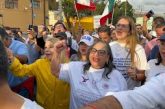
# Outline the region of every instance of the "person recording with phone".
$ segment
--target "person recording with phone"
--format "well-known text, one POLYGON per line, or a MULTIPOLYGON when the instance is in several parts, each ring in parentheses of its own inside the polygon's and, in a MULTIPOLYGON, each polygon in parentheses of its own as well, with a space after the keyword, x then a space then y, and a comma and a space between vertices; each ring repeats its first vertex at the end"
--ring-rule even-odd
POLYGON ((152 36, 148 33, 147 26, 147 22, 152 15, 153 17, 154 12, 153 14, 153 11, 149 11, 143 18, 143 29, 146 33, 146 37, 150 40, 149 41, 145 46, 145 50, 147 57, 148 60, 153 59, 156 55, 158 51, 158 50, 157 48, 159 47, 154 47, 157 45, 157 39, 162 35, 165 33, 164 29, 165 27, 165 19, 163 17, 159 17, 158 15, 158 17, 154 17, 152 25, 152 29, 154 30, 151 30, 156 32, 156 36, 157 36, 156 38, 152 38, 152 36), (153 48, 153 52, 155 53, 151 53, 151 52, 153 48))
POLYGON ((34 62, 36 60, 40 58, 40 57, 43 53, 42 49, 40 48, 42 47, 39 47, 36 40, 36 37, 37 33, 35 28, 34 30, 32 25, 29 25, 27 32, 28 37, 25 43, 26 43, 27 47, 28 47, 29 57, 29 61, 28 62, 29 64, 34 62))

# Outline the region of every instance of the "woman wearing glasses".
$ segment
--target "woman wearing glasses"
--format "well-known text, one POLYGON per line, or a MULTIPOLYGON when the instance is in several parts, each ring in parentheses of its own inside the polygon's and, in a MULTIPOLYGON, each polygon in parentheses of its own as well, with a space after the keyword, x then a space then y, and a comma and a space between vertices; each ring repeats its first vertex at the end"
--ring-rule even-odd
POLYGON ((118 40, 110 43, 110 46, 112 50, 113 58, 113 62, 117 70, 119 70, 127 81, 128 89, 133 89, 133 88, 141 85, 141 81, 144 81, 145 79, 145 75, 144 73, 147 68, 147 62, 145 52, 143 48, 137 41, 136 31, 134 22, 131 18, 127 17, 121 17, 118 21, 116 25, 116 36, 118 40))
POLYGON ((125 90, 127 90, 127 84, 121 73, 114 69, 114 67, 112 63, 112 54, 109 45, 102 41, 99 41, 93 44, 89 49, 87 55, 87 62, 72 62, 65 64, 60 64, 60 54, 62 50, 66 48, 65 42, 61 41, 58 41, 54 46, 54 54, 53 58, 51 62, 51 70, 54 75, 60 79, 66 81, 70 83, 71 89, 71 96, 70 109, 77 109, 82 106, 86 104, 96 100, 104 96, 109 92, 115 92, 125 90))

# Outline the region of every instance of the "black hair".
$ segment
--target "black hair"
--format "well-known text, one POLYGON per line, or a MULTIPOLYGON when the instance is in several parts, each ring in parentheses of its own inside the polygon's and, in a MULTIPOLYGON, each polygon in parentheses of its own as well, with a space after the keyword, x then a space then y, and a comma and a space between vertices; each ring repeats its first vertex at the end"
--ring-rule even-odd
POLYGON ((109 26, 104 25, 104 26, 99 27, 98 29, 98 33, 102 32, 106 32, 110 37, 110 30, 109 26))
POLYGON ((61 24, 66 31, 67 29, 63 22, 59 20, 54 24, 54 30, 55 28, 58 24, 61 24))
POLYGON ((0 52, 1 50, 0 55, 0 81, 4 80, 7 81, 7 77, 8 67, 8 59, 5 47, 2 41, 0 39, 0 52))
POLYGON ((158 16, 154 18, 153 21, 155 25, 155 26, 159 24, 165 23, 165 19, 163 17, 159 16, 158 16))
POLYGON ((162 58, 160 54, 160 51, 157 55, 157 63, 154 64, 156 65, 160 65, 161 61, 162 63, 162 58))
POLYGON ((103 78, 108 79, 109 79, 108 75, 110 74, 113 69, 114 67, 115 69, 115 67, 112 62, 113 60, 112 52, 110 47, 109 44, 108 44, 101 40, 96 41, 88 50, 87 57, 87 62, 84 66, 84 73, 88 73, 87 72, 89 69, 91 65, 90 61, 89 60, 89 55, 91 50, 96 44, 100 43, 104 44, 107 51, 107 53, 109 56, 108 62, 105 63, 104 67, 105 69, 102 75, 103 78))
POLYGON ((0 27, 0 39, 2 39, 2 41, 5 39, 11 38, 10 37, 5 30, 5 29, 0 27))

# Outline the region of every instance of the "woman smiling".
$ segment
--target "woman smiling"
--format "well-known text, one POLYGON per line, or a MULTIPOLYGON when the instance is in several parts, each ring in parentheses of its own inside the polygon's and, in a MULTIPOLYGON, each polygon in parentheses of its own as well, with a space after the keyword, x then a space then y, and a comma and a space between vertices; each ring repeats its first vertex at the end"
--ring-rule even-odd
POLYGON ((145 75, 144 73, 147 68, 147 62, 145 52, 143 48, 140 44, 137 43, 137 39, 135 25, 134 21, 131 18, 127 17, 121 17, 118 21, 116 25, 116 36, 118 40, 110 43, 111 49, 112 47, 113 61, 114 65, 116 66, 117 70, 119 70, 126 80, 128 85, 128 89, 132 89, 137 86, 140 86, 142 81, 145 79, 145 75))
POLYGON ((127 90, 127 85, 125 80, 121 74, 121 73, 114 69, 114 65, 112 63, 112 54, 109 45, 102 41, 99 41, 93 44, 88 50, 87 57, 87 61, 85 62, 72 62, 65 64, 60 64, 60 54, 62 50, 66 48, 65 42, 61 41, 58 41, 54 46, 54 55, 51 64, 51 70, 54 75, 60 79, 66 81, 70 83, 71 89, 71 96, 70 109, 77 109, 82 106, 86 104, 99 99, 106 95, 107 95, 108 92, 115 92, 123 90, 127 90))

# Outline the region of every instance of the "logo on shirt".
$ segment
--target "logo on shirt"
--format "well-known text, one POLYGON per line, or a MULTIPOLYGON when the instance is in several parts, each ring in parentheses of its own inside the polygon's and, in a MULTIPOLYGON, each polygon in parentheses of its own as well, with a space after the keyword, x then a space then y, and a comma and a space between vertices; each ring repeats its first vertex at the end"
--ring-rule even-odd
POLYGON ((82 80, 83 78, 82 82, 85 82, 89 80, 89 78, 82 76, 82 80))
POLYGON ((105 83, 102 85, 103 90, 104 89, 109 89, 109 85, 105 83))

